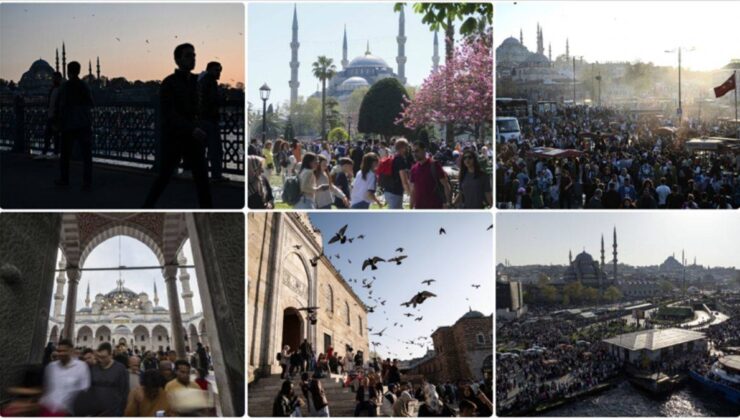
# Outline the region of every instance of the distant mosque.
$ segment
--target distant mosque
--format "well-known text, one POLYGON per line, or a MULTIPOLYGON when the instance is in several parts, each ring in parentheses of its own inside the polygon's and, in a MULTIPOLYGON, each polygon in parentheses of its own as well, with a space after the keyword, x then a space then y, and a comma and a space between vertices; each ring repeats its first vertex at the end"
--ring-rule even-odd
POLYGON ((607 269, 605 259, 604 236, 601 237, 601 259, 600 264, 593 259, 585 250, 576 256, 575 260, 573 260, 572 254, 569 250, 569 265, 564 272, 562 276, 562 283, 567 284, 576 282, 580 282, 585 286, 594 287, 600 289, 604 288, 617 284, 617 237, 616 228, 614 228, 613 235, 613 267, 611 281, 606 271, 607 269))
MULTIPOLYGON (((60 65, 59 48, 56 49, 55 60, 55 67, 53 67, 46 61, 40 58, 32 63, 31 67, 22 76, 18 83, 18 87, 28 96, 40 96, 48 94, 52 84, 52 79, 54 72, 60 72, 65 80, 67 79, 66 45, 62 42, 62 52, 61 69, 60 65)), ((92 87, 102 87, 103 83, 101 78, 100 61, 98 56, 96 59, 96 75, 93 75, 92 66, 92 60, 88 61, 88 74, 80 78, 92 87)))
MULTIPOLYGON (((341 69, 334 77, 328 81, 327 96, 334 97, 343 102, 357 89, 371 86, 378 81, 385 78, 396 78, 401 84, 406 85, 405 65, 407 61, 405 53, 405 45, 407 38, 405 34, 405 21, 404 8, 401 7, 398 24, 398 34, 396 38, 398 44, 396 61, 397 65, 397 73, 390 67, 384 59, 371 53, 369 40, 364 54, 356 57, 349 62, 348 57, 348 47, 346 25, 344 30, 341 69)), ((291 90, 290 105, 292 106, 297 102, 300 83, 298 79, 298 69, 300 65, 298 54, 300 44, 298 40, 298 26, 297 9, 294 5, 294 11, 292 27, 291 58, 290 64, 291 72, 291 78, 289 85, 291 90)), ((436 31, 434 37, 432 64, 432 70, 436 71, 439 65, 438 40, 436 31)), ((316 92, 311 96, 320 96, 320 92, 316 92)))

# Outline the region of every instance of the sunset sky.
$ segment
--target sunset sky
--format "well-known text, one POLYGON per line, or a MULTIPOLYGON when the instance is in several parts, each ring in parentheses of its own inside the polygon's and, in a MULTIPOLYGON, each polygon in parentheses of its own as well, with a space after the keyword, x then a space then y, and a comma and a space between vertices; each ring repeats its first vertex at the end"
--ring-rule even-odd
POLYGON ((102 75, 110 78, 122 76, 130 80, 161 80, 175 69, 172 52, 179 43, 190 42, 196 47, 196 72, 203 71, 208 61, 220 61, 224 67, 220 82, 233 85, 239 82, 244 83, 244 6, 239 3, 179 4, 111 3, 44 4, 16 3, 0 5, 0 78, 17 81, 36 59, 42 58, 54 67, 55 49, 59 47, 60 61, 62 40, 66 43, 67 62, 75 60, 81 62, 84 75, 88 70, 88 60, 92 60, 95 74, 95 56, 100 57, 102 75))

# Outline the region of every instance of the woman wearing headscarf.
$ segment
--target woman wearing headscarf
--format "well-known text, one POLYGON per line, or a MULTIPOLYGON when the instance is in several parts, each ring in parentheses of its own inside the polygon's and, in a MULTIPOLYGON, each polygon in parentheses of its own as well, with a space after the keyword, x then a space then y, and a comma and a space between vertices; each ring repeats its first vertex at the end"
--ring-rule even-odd
POLYGON ((425 383, 423 389, 425 401, 419 406, 418 413, 418 417, 455 417, 455 413, 446 405, 439 398, 438 394, 434 385, 429 383, 425 383))
POLYGON ((264 159, 258 156, 252 155, 247 155, 248 182, 248 207, 251 209, 272 209, 274 206, 274 199, 272 194, 272 190, 267 179, 263 174, 263 165, 264 159))

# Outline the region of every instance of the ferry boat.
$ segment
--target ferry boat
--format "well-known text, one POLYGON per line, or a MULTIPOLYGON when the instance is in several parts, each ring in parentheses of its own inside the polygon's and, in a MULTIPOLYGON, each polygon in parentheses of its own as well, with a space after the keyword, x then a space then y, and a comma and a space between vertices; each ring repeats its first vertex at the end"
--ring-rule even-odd
POLYGON ((740 405, 740 356, 736 355, 722 357, 713 364, 706 375, 702 375, 695 371, 690 371, 690 376, 704 387, 721 393, 725 399, 736 405, 740 405))

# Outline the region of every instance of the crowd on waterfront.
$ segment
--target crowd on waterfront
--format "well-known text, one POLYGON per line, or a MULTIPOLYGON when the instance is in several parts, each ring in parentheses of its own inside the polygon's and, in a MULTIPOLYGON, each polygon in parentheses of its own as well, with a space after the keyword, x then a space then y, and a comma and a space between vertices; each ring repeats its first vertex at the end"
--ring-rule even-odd
POLYGON ((70 340, 63 339, 56 345, 51 343, 46 347, 42 366, 30 368, 26 371, 23 383, 8 390, 13 397, 2 409, 2 416, 39 416, 46 417, 77 416, 130 417, 179 416, 216 416, 216 411, 213 384, 208 378, 212 363, 209 351, 200 343, 186 358, 179 358, 173 349, 161 352, 132 350, 122 343, 113 348, 109 342, 100 343, 96 350, 89 348, 75 348, 70 340))
POLYGON ((493 385, 490 375, 480 382, 464 380, 434 384, 425 380, 415 384, 405 379, 397 360, 373 358, 367 361, 362 351, 355 352, 348 345, 343 356, 338 356, 330 346, 326 354, 315 355, 310 344, 305 340, 295 351, 286 345, 282 350, 279 360, 282 370, 281 377, 284 381, 273 403, 273 417, 330 417, 332 401, 328 399, 321 379, 339 379, 343 387, 347 387, 355 397, 354 416, 375 417, 379 415, 392 417, 490 417, 493 411, 493 385), (294 378, 300 373, 300 382, 294 383, 294 378))
POLYGON ((412 142, 399 136, 389 142, 366 139, 350 142, 302 141, 278 139, 262 143, 256 139, 251 140, 248 150, 249 207, 255 209, 274 208, 277 201, 296 209, 365 209, 373 205, 390 208, 434 209, 451 208, 481 209, 493 206, 492 187, 492 150, 489 145, 474 143, 460 143, 450 146, 439 140, 425 139, 412 142))
MULTIPOLYGON (((633 115, 617 109, 579 106, 563 109, 553 114, 535 114, 532 124, 524 123, 520 140, 497 145, 496 180, 498 208, 576 208, 599 209, 728 209, 740 207, 740 154, 731 150, 694 154, 684 148, 675 130, 661 130, 659 120, 633 115), (562 158, 540 157, 531 153, 537 146, 571 150, 571 156, 562 158)), ((718 135, 717 129, 711 122, 691 121, 689 126, 677 131, 682 135, 718 135)))

